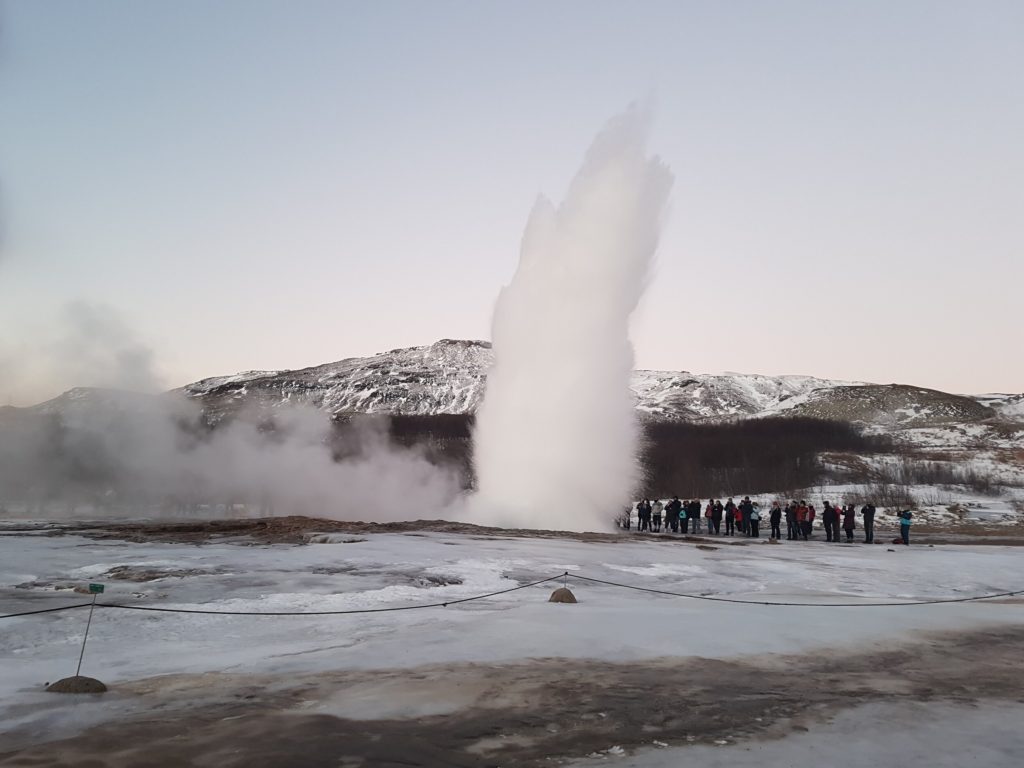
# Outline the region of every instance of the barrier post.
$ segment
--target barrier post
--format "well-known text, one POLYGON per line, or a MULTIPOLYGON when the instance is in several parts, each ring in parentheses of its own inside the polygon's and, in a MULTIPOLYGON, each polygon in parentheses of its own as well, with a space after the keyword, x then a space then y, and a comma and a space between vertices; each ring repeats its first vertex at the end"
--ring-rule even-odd
POLYGON ((86 629, 84 635, 77 668, 75 673, 76 677, 80 675, 81 667, 87 640, 97 596, 104 592, 104 584, 89 583, 89 590, 92 595, 92 601, 90 605, 90 609, 86 629))
POLYGON ((48 684, 46 690, 51 692, 76 694, 89 693, 101 693, 107 691, 107 686, 100 681, 93 678, 80 676, 80 672, 97 597, 104 592, 104 584, 89 583, 89 591, 92 595, 88 620, 84 635, 75 676, 61 679, 52 684, 48 684))

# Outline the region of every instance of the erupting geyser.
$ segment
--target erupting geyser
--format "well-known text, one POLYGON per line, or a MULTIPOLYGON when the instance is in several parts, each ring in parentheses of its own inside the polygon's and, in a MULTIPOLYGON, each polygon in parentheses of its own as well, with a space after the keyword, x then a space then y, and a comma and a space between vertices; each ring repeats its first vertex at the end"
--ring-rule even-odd
POLYGON ((628 335, 629 319, 644 292, 673 176, 646 148, 650 116, 637 106, 611 121, 594 142, 559 208, 542 196, 534 206, 523 237, 519 266, 510 284, 501 291, 494 312, 492 334, 495 361, 477 417, 474 451, 479 490, 471 505, 471 516, 478 522, 507 526, 577 530, 605 530, 636 487, 638 479, 637 447, 639 430, 629 383, 635 357, 628 335))

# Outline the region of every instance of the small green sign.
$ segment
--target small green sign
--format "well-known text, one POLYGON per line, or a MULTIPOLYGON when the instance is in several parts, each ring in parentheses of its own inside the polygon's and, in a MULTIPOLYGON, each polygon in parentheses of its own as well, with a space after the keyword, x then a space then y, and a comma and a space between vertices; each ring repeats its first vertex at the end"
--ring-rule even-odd
POLYGON ((105 588, 103 584, 93 583, 89 583, 89 592, 98 594, 103 593, 105 588))

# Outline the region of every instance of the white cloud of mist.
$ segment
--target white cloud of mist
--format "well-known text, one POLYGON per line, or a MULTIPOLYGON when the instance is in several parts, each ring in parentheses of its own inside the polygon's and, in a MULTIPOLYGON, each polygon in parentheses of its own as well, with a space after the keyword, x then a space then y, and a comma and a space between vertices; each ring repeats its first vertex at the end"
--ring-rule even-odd
POLYGON ((477 417, 474 448, 479 490, 470 507, 472 521, 507 526, 592 530, 606 528, 637 483, 638 426, 629 385, 634 359, 627 326, 646 286, 672 181, 671 173, 658 159, 647 156, 649 113, 635 106, 612 120, 594 142, 560 207, 541 197, 532 211, 523 239, 519 265, 510 285, 501 291, 494 312, 492 333, 495 361, 477 417))
POLYGON ((137 516, 153 514, 217 516, 234 503, 240 514, 300 514, 344 519, 385 521, 439 516, 461 497, 461 480, 456 469, 437 466, 420 450, 394 445, 389 439, 386 419, 357 418, 343 428, 334 426, 326 413, 296 406, 280 407, 269 413, 246 413, 211 430, 206 424, 199 404, 178 393, 152 394, 161 387, 152 352, 112 308, 77 301, 64 307, 58 322, 36 344, 0 349, 0 396, 35 403, 72 388, 83 387, 36 408, 0 412, 0 507, 39 515, 88 514, 137 516))
POLYGON ((335 441, 325 414, 310 408, 290 407, 278 412, 275 435, 271 439, 251 423, 237 422, 214 432, 211 439, 187 454, 176 454, 187 459, 181 466, 205 488, 207 496, 253 500, 276 514, 297 514, 351 520, 388 521, 435 517, 455 501, 461 491, 457 471, 434 466, 419 450, 392 445, 384 419, 359 419, 335 441))
POLYGON ((133 330, 114 309, 106 305, 76 300, 64 305, 55 323, 31 334, 33 338, 11 338, 12 329, 8 328, 0 339, 0 404, 27 405, 45 400, 73 387, 104 387, 146 392, 158 391, 164 384, 156 369, 153 351, 138 339, 133 330))
POLYGON ((421 450, 396 446, 388 438, 386 419, 360 418, 340 430, 332 427, 327 415, 312 408, 288 407, 273 411, 272 418, 241 418, 211 430, 204 425, 198 405, 177 394, 154 396, 99 391, 60 403, 60 410, 47 414, 20 412, 0 423, 0 504, 35 515, 83 514, 141 516, 156 514, 222 516, 229 508, 245 515, 294 514, 341 519, 382 521, 438 517, 460 498, 459 472, 432 464, 421 450))

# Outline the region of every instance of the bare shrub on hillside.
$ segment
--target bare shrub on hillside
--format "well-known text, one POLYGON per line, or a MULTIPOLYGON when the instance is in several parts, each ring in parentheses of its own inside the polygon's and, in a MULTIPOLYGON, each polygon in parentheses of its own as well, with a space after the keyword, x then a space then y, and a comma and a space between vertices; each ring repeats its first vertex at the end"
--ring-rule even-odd
POLYGON ((907 485, 879 482, 862 487, 858 497, 850 498, 849 503, 862 504, 870 501, 877 506, 886 508, 911 509, 919 505, 907 485))
POLYGON ((938 487, 933 487, 922 490, 917 490, 914 495, 919 505, 924 506, 950 506, 953 502, 953 498, 949 491, 938 487))
POLYGON ((980 471, 974 466, 958 466, 950 462, 938 461, 919 461, 900 456, 896 461, 883 464, 874 470, 873 482, 889 485, 941 487, 948 490, 960 487, 965 487, 979 494, 991 496, 1001 495, 1004 491, 1002 484, 991 475, 980 471))

